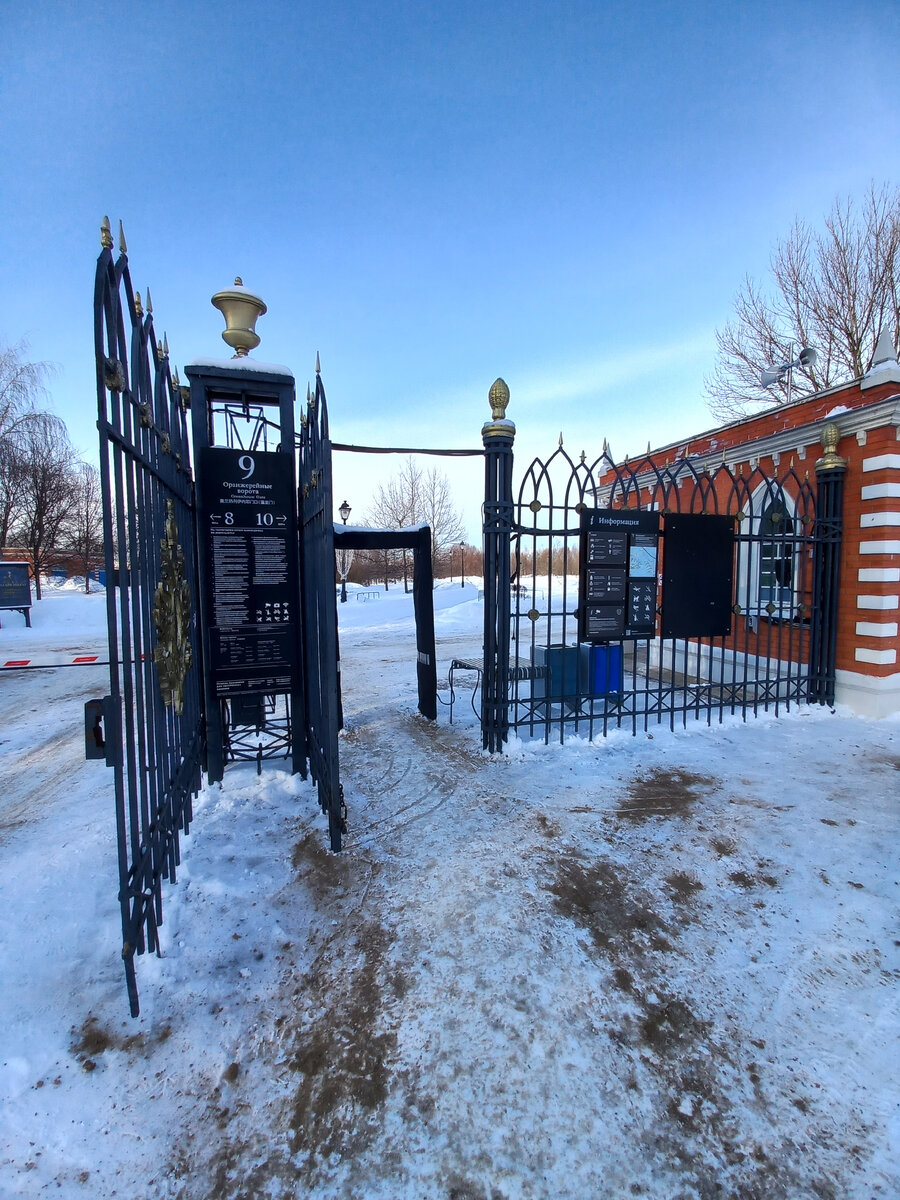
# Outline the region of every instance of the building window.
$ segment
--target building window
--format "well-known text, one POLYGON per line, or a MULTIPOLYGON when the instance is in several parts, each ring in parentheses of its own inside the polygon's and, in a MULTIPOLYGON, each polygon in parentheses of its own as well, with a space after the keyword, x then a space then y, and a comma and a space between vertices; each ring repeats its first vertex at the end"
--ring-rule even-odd
POLYGON ((779 498, 772 501, 761 516, 760 530, 758 601, 760 609, 767 610, 772 606, 778 609, 791 608, 793 596, 795 541, 795 522, 783 499, 779 498))

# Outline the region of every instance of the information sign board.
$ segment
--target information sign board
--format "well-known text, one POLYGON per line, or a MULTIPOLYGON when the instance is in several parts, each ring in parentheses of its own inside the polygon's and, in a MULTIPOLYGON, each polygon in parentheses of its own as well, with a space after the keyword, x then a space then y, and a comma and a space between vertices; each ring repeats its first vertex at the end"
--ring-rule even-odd
POLYGON ((617 640, 627 637, 654 636, 656 628, 659 514, 651 511, 596 509, 583 511, 581 515, 581 561, 579 599, 579 635, 581 641, 594 643, 617 640))
POLYGON ((28 562, 0 562, 0 608, 12 608, 17 609, 31 606, 32 602, 30 586, 29 567, 28 562))
POLYGON ((207 447, 200 450, 199 522, 201 549, 206 564, 203 603, 209 658, 209 673, 215 697, 222 699, 246 693, 290 693, 299 667, 299 566, 292 463, 288 454, 207 447))

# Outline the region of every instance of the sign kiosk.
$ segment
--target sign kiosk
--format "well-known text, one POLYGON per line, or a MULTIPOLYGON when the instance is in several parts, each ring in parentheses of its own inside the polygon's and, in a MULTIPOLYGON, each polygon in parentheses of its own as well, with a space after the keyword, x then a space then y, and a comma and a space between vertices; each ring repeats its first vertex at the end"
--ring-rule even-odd
POLYGON ((211 782, 222 779, 226 757, 255 757, 251 752, 235 755, 232 735, 242 729, 252 734, 275 724, 266 714, 273 696, 289 696, 289 723, 281 740, 281 754, 291 753, 293 771, 305 771, 306 757, 300 618, 300 577, 296 480, 294 460, 294 378, 287 370, 241 358, 222 361, 197 360, 186 367, 190 390, 197 497, 198 565, 209 775, 211 782), (251 433, 242 446, 233 431, 240 426, 251 433))
POLYGON ((7 609, 19 611, 25 617, 26 626, 30 628, 30 609, 32 602, 30 583, 30 565, 27 561, 17 562, 1 561, 0 566, 0 610, 7 609))

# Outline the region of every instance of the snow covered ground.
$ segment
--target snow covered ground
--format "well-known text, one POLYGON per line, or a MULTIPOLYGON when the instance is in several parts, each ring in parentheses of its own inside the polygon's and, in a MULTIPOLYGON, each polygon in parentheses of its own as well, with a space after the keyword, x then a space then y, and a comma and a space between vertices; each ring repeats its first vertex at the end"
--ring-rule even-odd
MULTIPOLYGON (((332 856, 312 787, 281 769, 229 768, 223 785, 201 793, 178 884, 165 894, 164 957, 138 961, 142 1017, 129 1019, 120 960, 111 771, 82 759, 82 700, 106 691, 104 667, 0 674, 0 1194, 4 1197, 349 1197, 355 1200, 502 1200, 605 1197, 890 1198, 900 1196, 898 830, 900 723, 807 709, 788 716, 554 746, 513 744, 509 756, 485 757, 467 694, 434 725, 416 715, 412 598, 396 592, 340 606, 346 728, 340 743, 350 824, 344 854, 332 856)), ((34 608, 34 629, 4 613, 0 654, 80 652, 103 645, 104 599, 57 590, 34 608)), ((453 657, 480 651, 482 611, 473 586, 436 592, 439 677, 453 657)))

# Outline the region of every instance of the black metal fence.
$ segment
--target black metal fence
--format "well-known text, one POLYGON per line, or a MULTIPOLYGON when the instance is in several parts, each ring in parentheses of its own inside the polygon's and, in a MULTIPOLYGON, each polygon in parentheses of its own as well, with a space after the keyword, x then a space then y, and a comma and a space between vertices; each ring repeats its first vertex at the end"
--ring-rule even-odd
MULTIPOLYGON (((568 734, 592 738, 622 726, 634 733, 659 723, 685 726, 690 720, 721 721, 725 713, 749 714, 833 697, 834 559, 840 548, 840 523, 816 521, 817 484, 791 465, 779 474, 684 459, 660 467, 651 458, 617 467, 605 451, 595 462, 574 461, 561 444, 552 456, 529 465, 513 503, 510 661, 517 667, 504 678, 510 727, 522 736, 563 741, 568 734), (658 608, 651 616, 653 635, 614 637, 594 645, 582 640, 580 615, 582 513, 595 510, 655 512, 659 520, 660 578, 666 570, 666 533, 674 530, 677 513, 718 516, 733 534, 727 631, 714 636, 664 636, 658 608)), ((490 712, 491 724, 482 726, 486 738, 497 725, 497 716, 490 712)))
POLYGON ((193 485, 184 397, 170 374, 167 343, 156 338, 149 293, 144 307, 132 284, 123 236, 115 259, 108 224, 104 223, 95 280, 94 317, 110 658, 110 696, 105 700, 107 760, 114 770, 123 959, 132 1015, 139 1014, 134 955, 159 948, 157 930, 163 919, 162 880, 174 881, 179 858, 179 834, 189 829, 193 796, 199 791, 204 750, 198 629, 193 485))
POLYGON ((331 454, 326 398, 317 360, 315 390, 308 398, 299 433, 299 495, 303 641, 306 694, 306 732, 309 769, 317 787, 320 806, 328 817, 331 850, 339 851, 345 826, 345 809, 339 775, 339 662, 337 624, 331 454))

